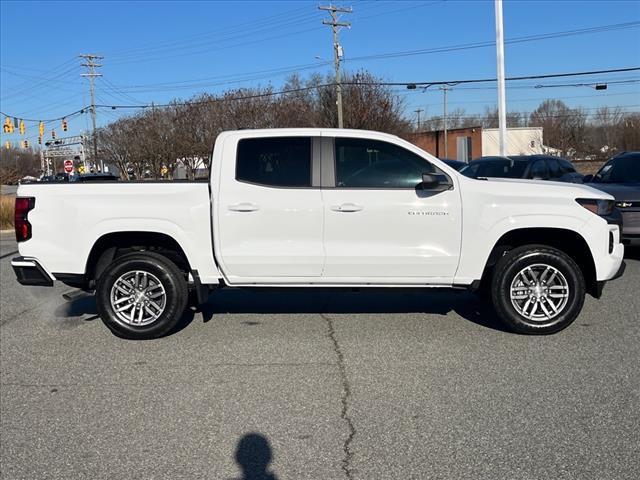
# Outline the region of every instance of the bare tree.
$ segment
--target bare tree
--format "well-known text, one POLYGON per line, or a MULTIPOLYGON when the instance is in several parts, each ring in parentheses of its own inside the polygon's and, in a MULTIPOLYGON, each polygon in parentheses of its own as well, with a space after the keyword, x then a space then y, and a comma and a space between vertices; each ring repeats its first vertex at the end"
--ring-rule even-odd
POLYGON ((560 100, 545 100, 540 105, 530 116, 530 125, 543 127, 543 130, 546 144, 562 150, 565 155, 575 154, 582 155, 586 149, 585 134, 587 118, 586 114, 582 110, 569 108, 565 103, 560 100))
POLYGON ((11 147, 8 149, 3 147, 0 152, 0 183, 5 184, 15 184, 20 179, 26 176, 39 176, 41 172, 40 169, 40 161, 38 153, 31 149, 18 149, 11 147))

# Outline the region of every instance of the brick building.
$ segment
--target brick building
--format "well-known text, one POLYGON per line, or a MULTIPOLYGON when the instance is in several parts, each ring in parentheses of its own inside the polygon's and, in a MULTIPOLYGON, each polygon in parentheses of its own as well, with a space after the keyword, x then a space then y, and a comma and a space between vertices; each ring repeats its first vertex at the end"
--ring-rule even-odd
MULTIPOLYGON (((449 129, 447 133, 447 146, 445 150, 444 130, 417 132, 409 136, 409 141, 435 156, 439 158, 446 158, 464 161, 468 161, 481 156, 498 155, 499 151, 498 142, 498 129, 492 128, 488 129, 479 126, 465 128, 449 129)), ((527 155, 543 153, 546 149, 543 145, 543 131, 541 127, 526 127, 522 128, 507 128, 507 155, 527 155)))

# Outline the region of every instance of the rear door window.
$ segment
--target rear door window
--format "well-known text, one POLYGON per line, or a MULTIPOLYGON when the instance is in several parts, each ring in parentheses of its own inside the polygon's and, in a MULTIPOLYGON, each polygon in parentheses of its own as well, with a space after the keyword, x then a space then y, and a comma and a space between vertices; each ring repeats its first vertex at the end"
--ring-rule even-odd
POLYGON ((275 187, 311 187, 312 183, 312 158, 311 137, 272 137, 270 138, 253 138, 243 139, 238 142, 236 164, 236 179, 239 181, 275 187))

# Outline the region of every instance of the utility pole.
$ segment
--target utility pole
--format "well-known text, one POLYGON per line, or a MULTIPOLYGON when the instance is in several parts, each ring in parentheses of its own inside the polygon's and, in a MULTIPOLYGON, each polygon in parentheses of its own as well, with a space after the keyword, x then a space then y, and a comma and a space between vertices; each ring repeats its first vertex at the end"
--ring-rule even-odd
POLYGON ((413 111, 417 114, 417 129, 419 132, 421 125, 421 121, 420 123, 421 117, 421 112, 425 111, 424 110, 424 109, 419 108, 413 111))
POLYGON ((505 81, 504 58, 503 18, 502 7, 502 0, 495 0, 495 17, 496 39, 497 68, 498 90, 498 103, 499 137, 499 155, 506 156, 507 135, 506 122, 506 104, 505 81))
POLYGON ((350 28, 351 23, 343 22, 339 22, 339 13, 352 13, 352 8, 346 8, 330 5, 328 6, 319 6, 318 8, 321 10, 330 12, 331 17, 331 21, 323 20, 322 24, 331 26, 333 35, 334 59, 336 94, 337 99, 336 101, 338 116, 338 128, 343 128, 342 88, 341 83, 340 64, 343 54, 343 50, 339 42, 338 34, 340 27, 350 28))
POLYGON ((449 89, 448 85, 444 85, 438 89, 443 90, 443 119, 444 141, 444 158, 448 158, 448 132, 447 109, 447 93, 449 89))
MULTIPOLYGON (((95 68, 102 67, 102 65, 94 62, 98 60, 105 58, 102 56, 91 54, 83 54, 78 57, 85 59, 86 63, 82 63, 81 66, 87 67, 87 72, 80 75, 89 79, 90 93, 90 100, 91 104, 90 109, 92 117, 92 135, 93 145, 94 161, 97 167, 98 155, 96 128, 95 88, 94 83, 95 77, 99 77, 103 75, 95 72, 95 68)), ((104 172, 104 161, 101 159, 101 172, 104 172)))

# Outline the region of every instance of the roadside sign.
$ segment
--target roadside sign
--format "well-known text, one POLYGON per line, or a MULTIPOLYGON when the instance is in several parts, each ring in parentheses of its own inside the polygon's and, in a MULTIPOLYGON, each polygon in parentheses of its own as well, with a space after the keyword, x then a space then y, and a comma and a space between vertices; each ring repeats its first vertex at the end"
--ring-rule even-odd
POLYGON ((73 161, 71 160, 65 160, 64 163, 64 171, 67 173, 71 173, 73 170, 73 161))

